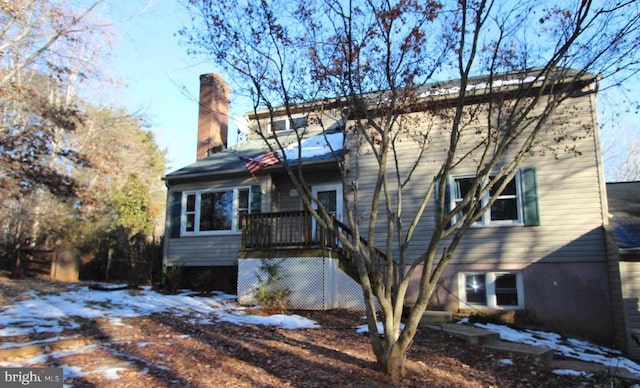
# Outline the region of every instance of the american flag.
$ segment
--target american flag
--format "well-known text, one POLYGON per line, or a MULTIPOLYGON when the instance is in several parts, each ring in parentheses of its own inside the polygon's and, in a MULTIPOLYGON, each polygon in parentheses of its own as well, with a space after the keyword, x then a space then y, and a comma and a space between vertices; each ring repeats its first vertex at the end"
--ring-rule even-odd
POLYGON ((256 158, 239 157, 240 159, 245 165, 250 174, 254 175, 262 169, 278 163, 280 160, 278 156, 275 152, 270 152, 256 158))

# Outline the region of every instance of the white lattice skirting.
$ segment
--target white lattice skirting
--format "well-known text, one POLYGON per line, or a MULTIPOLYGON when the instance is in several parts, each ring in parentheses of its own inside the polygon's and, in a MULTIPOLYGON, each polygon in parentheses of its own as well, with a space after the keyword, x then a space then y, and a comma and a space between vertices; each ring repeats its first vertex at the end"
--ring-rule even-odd
MULTIPOLYGON (((279 285, 292 291, 288 307, 292 309, 315 310, 323 310, 341 308, 364 312, 365 308, 361 285, 338 268, 338 259, 323 257, 289 257, 269 259, 281 261, 280 268, 285 280, 279 285)), ((238 276, 238 300, 241 305, 257 305, 254 295, 258 283, 261 263, 260 258, 245 258, 239 259, 238 276)))

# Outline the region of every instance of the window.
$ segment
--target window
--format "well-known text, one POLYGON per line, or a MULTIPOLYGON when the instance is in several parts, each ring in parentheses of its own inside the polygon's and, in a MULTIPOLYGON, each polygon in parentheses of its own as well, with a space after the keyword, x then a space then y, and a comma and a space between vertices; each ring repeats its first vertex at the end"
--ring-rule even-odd
MULTIPOLYGON (((534 168, 517 172, 514 178, 509 181, 502 192, 496 199, 493 205, 478 219, 474 225, 539 225, 537 205, 537 193, 534 168)), ((451 210, 458 205, 472 189, 476 177, 470 176, 452 177, 449 185, 450 205, 451 210)), ((495 195, 495 190, 502 185, 503 179, 495 183, 491 190, 480 197, 476 196, 479 202, 475 210, 483 208, 495 195)), ((460 212, 464 214, 468 213, 468 207, 460 212)))
POLYGON ((520 272, 489 272, 485 273, 459 273, 459 292, 461 300, 466 307, 483 307, 495 309, 520 309, 524 308, 524 300, 522 276, 520 272))
POLYGON ((192 234, 214 234, 224 232, 236 232, 240 230, 239 220, 241 215, 249 213, 251 208, 250 201, 251 196, 249 188, 236 188, 236 189, 187 192, 183 193, 182 233, 187 235, 192 234))
POLYGON ((486 281, 484 275, 474 274, 470 274, 465 276, 465 285, 466 299, 467 303, 485 305, 487 300, 486 295, 486 281))
MULTIPOLYGON (((475 177, 460 177, 458 178, 453 178, 453 184, 451 185, 453 189, 452 196, 451 194, 452 202, 451 207, 452 209, 462 202, 465 197, 470 191, 472 187, 475 177)), ((467 207, 463 208, 460 215, 468 213, 470 205, 467 207)), ((477 208, 481 207, 479 204, 477 208)))
MULTIPOLYGON (((516 182, 519 181, 519 174, 515 178, 510 180, 489 210, 491 221, 515 221, 520 222, 520 215, 518 203, 518 191, 516 182)), ((489 192, 489 198, 495 198, 494 190, 500 187, 504 182, 504 178, 499 180, 489 192)))
POLYGON ((299 129, 303 128, 307 126, 307 119, 306 115, 301 117, 297 117, 289 119, 288 118, 284 119, 273 120, 271 123, 271 130, 274 132, 286 131, 291 130, 299 129))

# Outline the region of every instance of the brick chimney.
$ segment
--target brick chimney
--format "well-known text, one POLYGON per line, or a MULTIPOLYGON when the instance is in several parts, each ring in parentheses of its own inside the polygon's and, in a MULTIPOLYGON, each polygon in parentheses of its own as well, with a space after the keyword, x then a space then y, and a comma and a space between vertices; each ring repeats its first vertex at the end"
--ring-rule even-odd
POLYGON ((197 160, 205 158, 210 154, 214 153, 226 148, 227 143, 229 104, 229 87, 223 80, 219 74, 202 74, 200 78, 199 112, 198 127, 197 160))

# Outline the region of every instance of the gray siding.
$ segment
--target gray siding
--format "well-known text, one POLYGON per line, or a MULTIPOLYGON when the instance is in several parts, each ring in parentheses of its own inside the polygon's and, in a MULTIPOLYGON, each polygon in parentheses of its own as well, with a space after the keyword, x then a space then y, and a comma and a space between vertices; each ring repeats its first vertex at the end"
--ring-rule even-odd
POLYGON ((238 252, 241 246, 241 234, 231 234, 218 236, 184 237, 169 240, 169 254, 166 261, 166 266, 231 266, 237 263, 238 252))
MULTIPOLYGON (((237 264, 238 253, 241 247, 241 233, 226 233, 221 235, 207 236, 182 236, 174 239, 169 236, 165 239, 164 262, 165 266, 229 266, 237 264)), ((234 179, 205 180, 172 185, 168 192, 168 199, 176 192, 222 188, 230 188, 241 186, 261 185, 264 194, 261 199, 263 212, 297 210, 302 210, 302 202, 299 196, 291 195, 291 191, 295 188, 286 175, 278 175, 274 177, 266 175, 254 178, 245 176, 234 179)), ((320 172, 314 174, 308 181, 309 185, 340 182, 340 177, 330 173, 320 172)), ((168 211, 166 230, 171 230, 169 213, 168 211)))
MULTIPOLYGON (((606 241, 608 260, 608 268, 611 297, 612 316, 614 339, 614 344, 620 349, 627 352, 632 349, 630 341, 629 329, 626 325, 625 318, 625 305, 623 297, 623 286, 621 275, 622 266, 627 264, 621 263, 619 259, 618 249, 616 244, 610 233, 606 233, 606 241)), ((639 360, 640 352, 640 347, 636 346, 634 358, 639 360)), ((634 282, 632 279, 632 286, 634 282)))
MULTIPOLYGON (((557 143, 560 149, 557 154, 546 151, 541 147, 534 151, 538 154, 527 156, 521 167, 535 167, 537 171, 538 191, 541 225, 535 227, 513 226, 496 226, 471 228, 455 253, 455 263, 493 262, 498 263, 557 262, 592 262, 605 260, 604 236, 602 227, 604 223, 603 210, 602 174, 597 156, 598 149, 597 136, 592 108, 593 99, 589 95, 573 99, 560 108, 550 122, 550 127, 561 121, 567 130, 568 141, 557 143)), ((448 148, 447 124, 439 119, 419 116, 425 114, 414 114, 425 127, 431 128, 430 145, 412 179, 403 191, 402 211, 406 216, 403 220, 404 225, 408 226, 426 190, 427 184, 433 180, 448 148)), ((366 228, 377 166, 372 156, 368 154, 360 154, 359 189, 357 209, 362 221, 361 228, 366 228)), ((418 257, 424 250, 429 240, 435 224, 435 198, 431 198, 407 253, 409 259, 418 257)), ((404 172, 409 171, 419 153, 418 145, 411 138, 397 144, 400 169, 404 172)), ((472 174, 476 167, 472 162, 457 167, 453 174, 472 174)), ((556 131, 550 129, 543 132, 542 139, 546 144, 555 144, 556 131)), ((462 151, 473 145, 474 128, 470 128, 467 137, 463 139, 462 151)), ((386 228, 380 223, 377 241, 384 241, 386 228)), ((356 179, 355 172, 346 181, 356 179)), ((384 210, 378 219, 384 220, 384 210)))
MULTIPOLYGON (((607 264, 602 262, 584 263, 540 263, 500 264, 484 263, 470 263, 450 264, 441 278, 442 282, 436 290, 432 298, 432 306, 439 306, 449 311, 465 310, 469 312, 476 311, 474 307, 463 304, 458 297, 458 272, 517 271, 522 273, 524 287, 523 292, 519 297, 523 298, 525 311, 521 318, 522 323, 541 326, 546 330, 553 331, 562 335, 576 336, 612 346, 612 337, 613 325, 612 320, 608 319, 611 315, 610 295, 606 276, 607 264)), ((412 280, 417 284, 417 277, 412 280)), ((416 291, 414 286, 411 292, 416 291)))
MULTIPOLYGON (((274 192, 273 194, 275 203, 274 206, 280 211, 302 210, 303 206, 301 198, 299 194, 296 197, 295 191, 295 187, 287 175, 279 175, 273 178, 274 184, 274 192)), ((315 185, 340 182, 341 177, 334 173, 320 172, 312 173, 312 176, 305 176, 306 182, 311 186, 315 185)))
POLYGON ((302 202, 300 196, 295 189, 288 176, 284 175, 280 175, 274 178, 274 201, 276 202, 275 207, 280 211, 293 211, 302 209, 302 202))
MULTIPOLYGON (((241 247, 241 234, 236 231, 222 234, 210 236, 182 236, 175 238, 166 235, 164 250, 164 266, 231 266, 237 263, 238 252, 241 247)), ((168 191, 168 198, 171 198, 174 192, 180 192, 190 190, 199 190, 221 188, 230 188, 242 186, 260 185, 264 194, 262 198, 262 209, 270 212, 271 198, 270 190, 271 186, 270 176, 261 176, 256 178, 247 176, 236 178, 231 178, 213 181, 205 180, 171 185, 168 191)), ((171 229, 169 212, 167 212, 166 231, 171 229)))
POLYGON ((637 340, 640 340, 640 300, 637 295, 640 295, 640 262, 628 262, 620 261, 620 270, 622 293, 622 300, 623 304, 626 333, 627 353, 635 360, 640 360, 640 344, 633 339, 634 335, 637 340))
MULTIPOLYGON (((536 168, 540 226, 481 226, 472 228, 465 234, 430 301, 430 307, 456 311, 462 308, 459 304, 458 273, 470 271, 490 272, 519 271, 523 282, 524 314, 530 323, 564 334, 589 338, 607 344, 613 344, 615 324, 612 303, 615 293, 611 292, 604 227, 606 223, 606 198, 599 146, 594 96, 584 95, 569 100, 557 110, 539 139, 544 145, 557 147, 559 152, 550 152, 547 147, 537 146, 524 160, 520 168, 536 168)), ((451 126, 440 117, 434 118, 415 113, 425 128, 430 128, 429 146, 410 181, 402 191, 402 225, 407 229, 428 187, 433 180, 446 156, 449 136, 445 129, 451 126)), ((354 207, 360 220, 361 234, 366 232, 377 168, 373 155, 365 153, 356 154, 353 148, 346 156, 351 159, 358 157, 359 171, 352 170, 345 182, 359 181, 358 200, 354 207)), ((412 239, 406 258, 410 263, 425 252, 436 222, 436 200, 434 195, 429 201, 412 239)), ((420 151, 417 143, 408 138, 396 144, 399 168, 402 175, 411 170, 420 151)), ((640 328, 640 314, 637 299, 624 299, 628 326, 640 328)), ((482 125, 474 123, 462 137, 460 151, 470 150, 474 144, 475 129, 482 130, 482 125)), ((477 165, 477 155, 472 154, 472 161, 458 164, 451 175, 473 175, 477 165)), ((379 249, 386 236, 384 203, 380 203, 376 240, 379 249)), ((419 284, 417 270, 408 291, 407 304, 415 302, 419 284)), ((640 280, 629 283, 628 295, 637 295, 640 290, 640 280)), ((640 279, 640 265, 627 277, 640 279)), ((631 268, 621 268, 624 283, 625 270, 631 273, 631 268)), ((388 182, 396 183, 393 171, 388 182)), ((481 123, 487 117, 479 117, 476 123, 481 123)), ((389 191, 395 195, 393 186, 389 191)))

